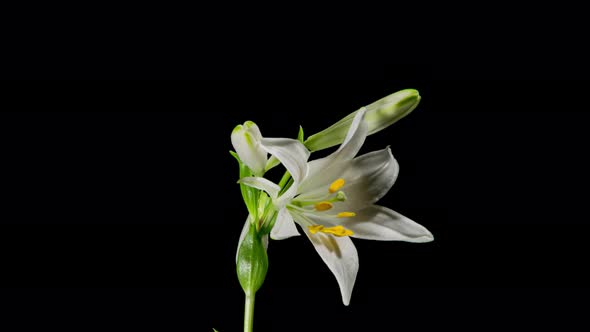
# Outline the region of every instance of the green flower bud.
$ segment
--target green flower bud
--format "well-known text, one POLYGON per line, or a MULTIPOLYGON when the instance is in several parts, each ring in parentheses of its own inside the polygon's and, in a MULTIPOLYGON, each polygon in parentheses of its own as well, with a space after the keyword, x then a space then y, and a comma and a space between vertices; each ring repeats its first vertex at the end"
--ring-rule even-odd
POLYGON ((257 232, 255 224, 250 223, 249 230, 240 245, 237 260, 237 273, 239 281, 246 295, 249 296, 254 295, 257 290, 262 286, 268 269, 268 259, 265 246, 262 240, 261 235, 257 232))
MULTIPOLYGON (((407 115, 416 108, 419 103, 421 98, 417 90, 413 89, 406 89, 394 93, 366 106, 366 113, 364 119, 368 126, 368 135, 373 134, 391 125, 407 115)), ((342 143, 355 116, 357 110, 326 129, 309 137, 304 144, 311 151, 316 151, 331 147, 342 143)))

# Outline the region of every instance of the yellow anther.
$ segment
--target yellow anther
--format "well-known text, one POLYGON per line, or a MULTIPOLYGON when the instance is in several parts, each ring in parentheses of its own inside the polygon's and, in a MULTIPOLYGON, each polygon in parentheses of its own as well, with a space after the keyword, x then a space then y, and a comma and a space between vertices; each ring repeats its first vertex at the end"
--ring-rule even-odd
POLYGON ((336 180, 330 185, 329 190, 330 193, 334 193, 336 192, 344 186, 345 182, 345 180, 341 178, 340 178, 336 180))
POLYGON ((340 218, 344 218, 355 217, 356 215, 356 213, 352 212, 341 212, 337 214, 337 217, 340 218))
POLYGON ((339 237, 348 236, 350 236, 354 234, 352 231, 347 229, 340 225, 336 226, 322 229, 321 232, 325 233, 332 234, 339 237))
POLYGON ((325 211, 330 209, 334 206, 330 203, 331 202, 323 201, 316 204, 315 205, 315 209, 318 211, 325 211))
POLYGON ((316 234, 318 231, 322 231, 324 228, 324 226, 320 225, 312 225, 314 226, 309 226, 309 230, 312 234, 316 234))
POLYGON ((353 235, 354 233, 352 231, 347 229, 340 225, 332 227, 325 228, 324 226, 320 225, 312 225, 314 226, 309 226, 309 229, 310 233, 315 234, 318 232, 326 233, 327 234, 331 234, 338 237, 349 236, 353 235))

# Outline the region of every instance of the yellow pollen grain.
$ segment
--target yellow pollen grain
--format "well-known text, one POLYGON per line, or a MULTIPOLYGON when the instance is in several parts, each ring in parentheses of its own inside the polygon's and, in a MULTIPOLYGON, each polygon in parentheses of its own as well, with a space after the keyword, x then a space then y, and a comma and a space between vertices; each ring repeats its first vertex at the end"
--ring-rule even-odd
POLYGON ((344 186, 345 182, 345 180, 341 178, 340 178, 336 180, 329 186, 329 191, 330 193, 334 193, 336 192, 344 186))
POLYGON ((356 215, 356 213, 352 212, 341 212, 337 214, 337 217, 340 218, 344 218, 355 217, 356 215))
POLYGON ((331 202, 323 201, 316 204, 315 205, 315 209, 318 211, 325 211, 330 209, 334 206, 330 203, 331 202))

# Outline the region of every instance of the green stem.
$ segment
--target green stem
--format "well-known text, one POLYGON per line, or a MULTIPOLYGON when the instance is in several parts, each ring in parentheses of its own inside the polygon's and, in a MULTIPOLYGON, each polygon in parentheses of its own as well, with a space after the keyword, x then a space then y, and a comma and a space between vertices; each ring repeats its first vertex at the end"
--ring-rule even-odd
POLYGON ((291 178, 290 172, 286 171, 281 179, 279 183, 279 187, 282 189, 284 188, 287 183, 291 178))
POLYGON ((253 319, 254 311, 255 297, 255 293, 254 293, 250 295, 246 294, 245 306, 244 313, 244 332, 252 332, 253 330, 253 319))

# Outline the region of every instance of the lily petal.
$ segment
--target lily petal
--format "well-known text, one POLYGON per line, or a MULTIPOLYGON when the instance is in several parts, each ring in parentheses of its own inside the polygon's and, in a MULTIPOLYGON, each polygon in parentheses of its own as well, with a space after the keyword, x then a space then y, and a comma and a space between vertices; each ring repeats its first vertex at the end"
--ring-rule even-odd
POLYGON ((277 196, 281 188, 276 184, 265 178, 259 177, 244 177, 237 182, 258 189, 263 190, 268 193, 270 197, 274 200, 277 196))
POLYGON ((387 193, 395 183, 399 173, 399 165, 393 156, 390 149, 386 148, 381 150, 368 153, 354 159, 342 176, 347 182, 341 189, 347 194, 347 200, 335 206, 334 212, 349 211, 357 211, 362 209, 375 203, 387 193))
POLYGON ((287 202, 289 200, 295 196, 300 181, 307 175, 308 169, 308 165, 307 161, 309 157, 310 153, 300 141, 292 139, 282 138, 263 138, 260 145, 269 153, 276 157, 285 167, 290 174, 294 181, 294 184, 281 196, 280 200, 277 204, 279 208, 283 207, 287 202))
POLYGON ((376 205, 373 205, 358 212, 355 217, 348 218, 341 223, 342 226, 353 231, 352 237, 371 240, 394 241, 402 241, 420 243, 433 241, 434 237, 426 228, 406 217, 388 208, 376 205))
POLYGON ((261 146, 269 153, 276 157, 285 167, 288 170, 295 181, 300 181, 307 173, 307 161, 310 155, 310 153, 301 142, 297 141, 299 140, 284 138, 263 138, 261 141, 261 146))
POLYGON ((366 138, 368 130, 367 125, 363 120, 366 113, 366 109, 361 109, 355 116, 352 123, 350 128, 342 144, 336 152, 329 156, 336 160, 336 158, 340 159, 347 160, 354 158, 362 146, 366 138))
POLYGON ((264 172, 267 161, 267 152, 259 145, 262 138, 260 131, 256 124, 250 121, 246 121, 243 125, 236 126, 231 135, 231 141, 234 148, 240 158, 240 160, 250 168, 254 174, 261 176, 264 172))
POLYGON ((352 241, 349 237, 337 237, 327 234, 321 233, 311 234, 307 228, 302 228, 314 246, 316 250, 322 259, 335 276, 340 288, 344 305, 349 305, 352 292, 356 278, 359 266, 358 253, 352 241))
POLYGON ((271 238, 274 240, 280 240, 295 236, 299 236, 300 235, 290 214, 285 207, 279 211, 276 222, 271 231, 271 238))
POLYGON ((339 149, 327 157, 311 161, 309 165, 308 175, 299 188, 299 193, 304 193, 329 184, 331 179, 330 175, 337 176, 348 165, 344 162, 354 158, 362 146, 367 135, 367 124, 363 120, 366 110, 362 109, 357 112, 354 118, 346 137, 339 149))
MULTIPOLYGON (((334 205, 332 212, 351 211, 357 211, 376 202, 386 194, 396 181, 399 171, 399 165, 391 153, 389 147, 381 150, 371 152, 358 157, 347 163, 347 167, 345 167, 341 174, 332 175, 329 179, 330 183, 338 178, 345 178, 345 184, 341 189, 347 195, 347 200, 334 205)), ((326 185, 302 194, 297 198, 303 201, 312 200, 326 194, 326 185)))

